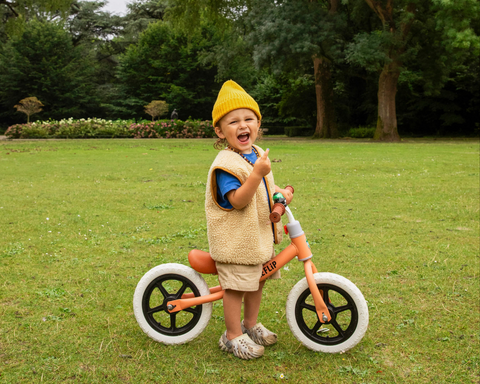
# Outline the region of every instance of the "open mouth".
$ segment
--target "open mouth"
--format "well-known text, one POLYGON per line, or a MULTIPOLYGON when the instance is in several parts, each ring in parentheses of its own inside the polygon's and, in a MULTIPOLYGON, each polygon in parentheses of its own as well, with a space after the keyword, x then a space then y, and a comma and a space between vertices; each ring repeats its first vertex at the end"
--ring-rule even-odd
POLYGON ((241 134, 237 137, 240 143, 247 143, 249 140, 249 135, 250 137, 249 133, 243 133, 241 134))

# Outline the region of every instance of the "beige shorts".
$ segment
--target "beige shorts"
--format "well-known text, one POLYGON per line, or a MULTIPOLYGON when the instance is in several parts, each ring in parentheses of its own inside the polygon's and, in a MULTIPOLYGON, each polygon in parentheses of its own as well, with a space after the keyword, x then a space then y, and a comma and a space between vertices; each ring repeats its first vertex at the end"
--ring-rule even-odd
MULTIPOLYGON (((259 281, 262 275, 262 264, 256 265, 250 265, 228 264, 216 262, 216 266, 218 274, 219 283, 223 289, 228 289, 245 292, 253 292, 259 290, 259 281)), ((280 270, 279 270, 266 279, 280 279, 281 277, 280 270)))

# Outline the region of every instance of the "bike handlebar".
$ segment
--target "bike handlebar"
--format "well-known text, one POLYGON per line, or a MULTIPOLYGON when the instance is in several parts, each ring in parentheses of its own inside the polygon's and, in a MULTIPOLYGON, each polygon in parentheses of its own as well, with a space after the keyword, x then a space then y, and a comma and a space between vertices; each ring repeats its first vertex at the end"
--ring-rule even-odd
MULTIPOLYGON (((281 221, 281 217, 285 212, 285 206, 281 203, 275 203, 269 217, 271 222, 276 223, 280 221, 281 221)), ((289 185, 284 188, 290 190, 293 195, 294 192, 294 188, 289 185)))
POLYGON ((281 216, 285 213, 285 207, 283 204, 279 203, 275 203, 269 217, 271 222, 276 223, 280 221, 281 220, 281 216))

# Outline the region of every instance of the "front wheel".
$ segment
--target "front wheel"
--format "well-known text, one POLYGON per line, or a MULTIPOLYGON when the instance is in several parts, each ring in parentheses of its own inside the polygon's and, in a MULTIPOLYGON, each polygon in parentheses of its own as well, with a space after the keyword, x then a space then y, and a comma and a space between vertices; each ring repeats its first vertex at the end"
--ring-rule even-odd
POLYGON ((212 303, 208 303, 191 307, 175 313, 169 313, 166 307, 169 301, 180 299, 183 294, 193 293, 195 297, 211 294, 202 276, 191 268, 180 264, 169 263, 157 266, 146 273, 138 283, 134 294, 133 305, 135 317, 142 330, 153 340, 167 344, 183 344, 196 338, 206 327, 210 319, 212 311, 212 303))
POLYGON ((349 280, 341 276, 331 273, 317 273, 313 276, 331 316, 331 321, 323 324, 319 321, 311 293, 306 278, 299 281, 292 289, 287 299, 286 312, 287 321, 292 332, 297 339, 308 348, 312 350, 328 353, 344 352, 352 348, 361 341, 368 327, 369 317, 367 304, 360 290, 349 280))

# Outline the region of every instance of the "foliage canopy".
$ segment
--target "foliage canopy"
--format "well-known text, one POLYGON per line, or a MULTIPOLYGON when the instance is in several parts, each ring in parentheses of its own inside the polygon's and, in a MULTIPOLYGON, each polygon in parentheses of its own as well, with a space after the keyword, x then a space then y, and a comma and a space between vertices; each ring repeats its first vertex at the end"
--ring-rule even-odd
POLYGON ((20 100, 18 104, 13 107, 17 109, 18 113, 19 112, 25 113, 27 116, 27 123, 31 122, 30 121, 30 117, 31 115, 42 111, 42 106, 45 106, 35 97, 27 97, 27 98, 20 100))
POLYGON ((0 27, 0 122, 2 131, 20 119, 14 108, 14 102, 35 94, 45 105, 38 118, 98 117, 112 119, 140 119, 144 117, 144 106, 152 100, 164 100, 184 118, 210 118, 210 111, 221 83, 229 78, 239 82, 258 100, 271 132, 283 132, 282 126, 306 126, 330 124, 343 136, 353 127, 372 127, 380 121, 380 128, 405 134, 421 134, 472 133, 479 130, 480 76, 480 6, 475 0, 452 2, 437 0, 325 0, 319 1, 297 0, 141 0, 130 2, 126 16, 113 15, 103 10, 105 1, 41 2, 16 2, 18 17, 9 8, 10 0, 0 1, 0 15, 4 21, 0 27), (385 118, 385 105, 393 112, 393 118, 385 118))

